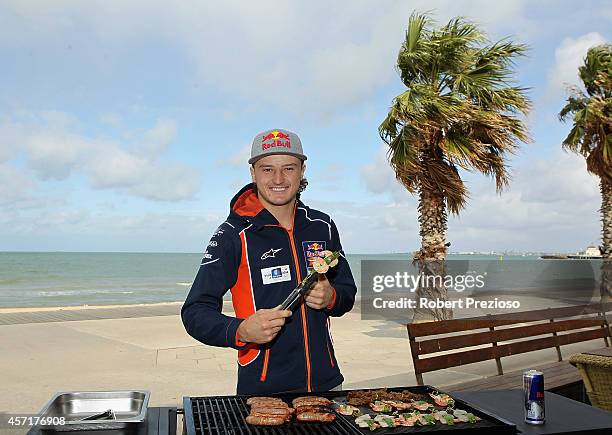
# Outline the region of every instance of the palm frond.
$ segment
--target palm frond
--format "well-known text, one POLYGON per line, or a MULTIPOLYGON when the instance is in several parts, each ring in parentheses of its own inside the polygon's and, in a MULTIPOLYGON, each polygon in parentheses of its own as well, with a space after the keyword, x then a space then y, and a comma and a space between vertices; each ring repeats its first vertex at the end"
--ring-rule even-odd
POLYGON ((483 173, 494 178, 499 191, 509 183, 509 172, 506 163, 507 156, 514 153, 520 142, 530 141, 522 116, 528 113, 532 105, 527 95, 528 89, 513 84, 515 61, 526 53, 527 47, 506 39, 493 43, 488 41, 485 33, 475 24, 461 17, 453 19, 440 28, 434 28, 430 15, 413 13, 410 18, 406 37, 399 51, 396 69, 407 89, 394 99, 387 116, 379 127, 379 135, 389 146, 389 159, 398 179, 411 193, 428 189, 439 193, 452 213, 458 213, 466 204, 468 193, 459 172, 459 168, 483 173))
POLYGON ((586 90, 586 94, 577 88, 571 88, 569 96, 559 114, 559 119, 564 122, 571 118, 573 124, 568 136, 564 139, 562 146, 566 151, 570 151, 585 157, 588 171, 611 182, 612 180, 612 43, 589 48, 583 65, 579 67, 579 74, 586 90))

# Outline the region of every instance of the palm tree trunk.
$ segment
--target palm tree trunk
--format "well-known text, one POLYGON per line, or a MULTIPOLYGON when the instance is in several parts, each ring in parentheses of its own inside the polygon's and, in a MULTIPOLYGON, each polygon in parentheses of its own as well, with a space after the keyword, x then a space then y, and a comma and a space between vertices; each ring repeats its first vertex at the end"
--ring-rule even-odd
MULTIPOLYGON (((601 268, 601 281, 600 288, 602 305, 612 302, 612 182, 603 177, 600 180, 600 189, 602 197, 601 213, 602 227, 602 251, 603 260, 601 268)), ((601 307, 604 315, 609 308, 601 307)))
MULTIPOLYGON (((447 290, 444 286, 444 278, 446 274, 446 241, 447 219, 446 207, 442 193, 422 185, 419 194, 419 218, 421 242, 421 249, 415 254, 414 261, 418 263, 420 276, 424 277, 417 288, 416 293, 417 299, 426 298, 433 302, 439 300, 445 302, 448 298, 447 290)), ((453 314, 451 309, 441 308, 420 308, 415 309, 413 321, 444 320, 452 318, 453 314)))
POLYGON ((602 225, 602 244, 603 250, 602 254, 605 259, 612 259, 612 181, 606 179, 602 177, 600 181, 600 189, 602 197, 601 215, 602 225))

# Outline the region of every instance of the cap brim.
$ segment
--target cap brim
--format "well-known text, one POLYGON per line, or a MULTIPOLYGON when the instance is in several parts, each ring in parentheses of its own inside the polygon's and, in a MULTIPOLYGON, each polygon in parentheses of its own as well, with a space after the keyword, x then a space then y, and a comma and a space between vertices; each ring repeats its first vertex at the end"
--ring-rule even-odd
POLYGON ((262 158, 272 155, 290 155, 296 157, 301 160, 303 161, 307 160, 307 156, 300 154, 293 153, 287 152, 279 152, 277 153, 273 152, 269 152, 271 153, 266 153, 261 155, 255 156, 250 158, 248 161, 249 164, 254 164, 254 163, 262 158))

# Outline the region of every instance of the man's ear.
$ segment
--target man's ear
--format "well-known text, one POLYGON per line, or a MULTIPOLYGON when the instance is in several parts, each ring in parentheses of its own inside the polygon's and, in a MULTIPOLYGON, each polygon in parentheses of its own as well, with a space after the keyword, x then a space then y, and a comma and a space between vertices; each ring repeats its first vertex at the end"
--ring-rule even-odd
POLYGON ((251 175, 252 179, 252 182, 255 183, 255 178, 254 165, 251 165, 250 170, 251 175))
POLYGON ((301 173, 301 178, 304 178, 304 176, 306 168, 306 164, 304 163, 302 164, 301 173))

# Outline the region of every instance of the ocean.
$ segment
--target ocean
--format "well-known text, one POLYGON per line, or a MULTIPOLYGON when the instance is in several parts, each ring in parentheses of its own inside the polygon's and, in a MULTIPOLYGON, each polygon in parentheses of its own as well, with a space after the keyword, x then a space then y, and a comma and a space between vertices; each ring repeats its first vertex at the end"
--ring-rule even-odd
MULTIPOLYGON (((75 253, 53 252, 44 253, 0 252, 0 307, 42 307, 155 303, 184 301, 201 262, 202 254, 196 253, 75 253)), ((524 270, 527 264, 530 269, 546 267, 554 262, 565 270, 573 262, 560 263, 554 260, 540 260, 537 256, 529 257, 522 256, 450 255, 450 260, 466 260, 489 264, 505 264, 503 286, 511 286, 516 283, 519 270, 524 270)), ((412 254, 389 254, 347 255, 356 282, 359 287, 362 260, 411 260, 412 254)))

